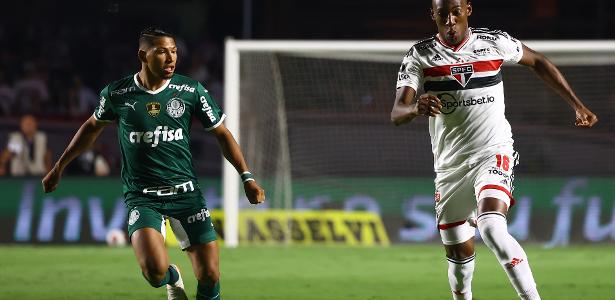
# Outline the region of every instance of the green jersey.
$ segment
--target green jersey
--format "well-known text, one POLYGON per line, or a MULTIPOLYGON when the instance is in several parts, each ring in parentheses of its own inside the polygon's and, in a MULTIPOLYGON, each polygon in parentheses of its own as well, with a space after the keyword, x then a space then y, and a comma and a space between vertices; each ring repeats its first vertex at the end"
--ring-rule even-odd
POLYGON ((198 190, 198 182, 192 164, 192 155, 190 151, 190 137, 192 120, 195 116, 208 131, 214 129, 222 123, 225 117, 222 111, 206 90, 199 82, 185 76, 176 74, 161 87, 154 91, 148 90, 139 83, 136 74, 110 84, 100 92, 100 105, 94 110, 94 116, 98 121, 107 122, 118 121, 118 136, 122 157, 122 166, 121 175, 126 199, 138 196, 166 197, 198 190))

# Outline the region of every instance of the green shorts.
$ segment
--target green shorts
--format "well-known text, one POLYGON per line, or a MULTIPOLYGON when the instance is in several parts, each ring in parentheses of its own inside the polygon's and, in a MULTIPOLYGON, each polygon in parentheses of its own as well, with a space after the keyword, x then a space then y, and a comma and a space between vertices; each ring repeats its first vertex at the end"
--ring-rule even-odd
POLYGON ((163 198, 153 198, 145 196, 141 197, 132 197, 126 203, 128 210, 128 228, 129 238, 137 230, 143 228, 153 228, 165 235, 165 219, 168 219, 172 230, 180 244, 181 249, 184 250, 192 245, 203 244, 216 240, 216 232, 201 192, 197 191, 185 194, 185 196, 167 200, 163 198))

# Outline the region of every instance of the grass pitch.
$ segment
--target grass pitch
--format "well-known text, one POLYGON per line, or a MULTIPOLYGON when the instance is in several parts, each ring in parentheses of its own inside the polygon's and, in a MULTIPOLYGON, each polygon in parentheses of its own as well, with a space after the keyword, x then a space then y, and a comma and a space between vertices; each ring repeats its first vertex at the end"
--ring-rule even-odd
MULTIPOLYGON (((221 249, 222 295, 224 300, 277 299, 421 299, 451 299, 446 275, 447 267, 441 246, 433 245, 416 246, 395 246, 386 248, 308 247, 243 247, 236 249, 221 249)), ((114 299, 166 299, 165 288, 154 289, 150 287, 141 276, 131 248, 114 249, 105 247, 0 246, 0 299, 114 299)), ((601 299, 615 299, 615 245, 547 249, 525 246, 543 299, 601 299)), ((473 289, 476 299, 518 299, 503 271, 487 248, 482 246, 477 249, 477 260, 473 289)), ((181 267, 185 284, 190 297, 194 299, 196 284, 188 259, 179 249, 169 249, 170 259, 181 267)))

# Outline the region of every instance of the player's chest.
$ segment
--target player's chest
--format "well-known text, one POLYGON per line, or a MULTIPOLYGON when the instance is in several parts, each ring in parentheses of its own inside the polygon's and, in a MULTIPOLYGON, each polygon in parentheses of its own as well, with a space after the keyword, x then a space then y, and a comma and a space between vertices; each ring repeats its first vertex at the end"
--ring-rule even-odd
POLYGON ((469 64, 502 60, 502 57, 493 44, 483 43, 476 43, 471 45, 467 45, 457 51, 442 47, 433 48, 427 55, 423 55, 421 61, 423 68, 437 67, 454 66, 469 64))
POLYGON ((114 99, 114 106, 119 119, 126 124, 130 124, 139 127, 147 126, 149 124, 165 124, 184 123, 190 120, 193 107, 192 101, 179 95, 170 93, 163 93, 154 95, 143 93, 128 94, 114 99))

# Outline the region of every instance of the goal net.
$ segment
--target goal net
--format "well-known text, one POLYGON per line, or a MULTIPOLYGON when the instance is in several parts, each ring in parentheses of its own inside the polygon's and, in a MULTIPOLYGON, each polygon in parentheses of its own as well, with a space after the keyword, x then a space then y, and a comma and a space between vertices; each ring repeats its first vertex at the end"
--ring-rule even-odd
MULTIPOLYGON (((396 77, 402 58, 413 42, 228 41, 226 47, 224 108, 229 117, 225 123, 238 139, 246 159, 256 177, 267 191, 267 208, 288 210, 299 209, 360 209, 378 212, 400 210, 398 203, 417 189, 424 194, 433 194, 433 161, 426 118, 419 118, 410 125, 395 127, 390 123, 390 112, 394 101, 396 77)), ((612 134, 615 118, 615 42, 554 41, 550 42, 526 42, 528 46, 545 54, 558 65, 584 103, 600 117, 600 125, 590 131, 574 128, 574 114, 571 108, 528 69, 516 66, 504 66, 503 73, 505 88, 507 117, 512 126, 516 150, 522 154, 518 174, 547 177, 587 175, 602 176, 614 173, 614 162, 605 159, 612 156, 615 140, 612 134)), ((225 220, 225 241, 228 246, 237 246, 237 211, 248 208, 236 171, 225 161, 223 184, 225 220)), ((391 222, 403 222, 404 217, 400 212, 396 218, 394 213, 391 222)), ((422 205, 433 205, 425 200, 422 205)))

